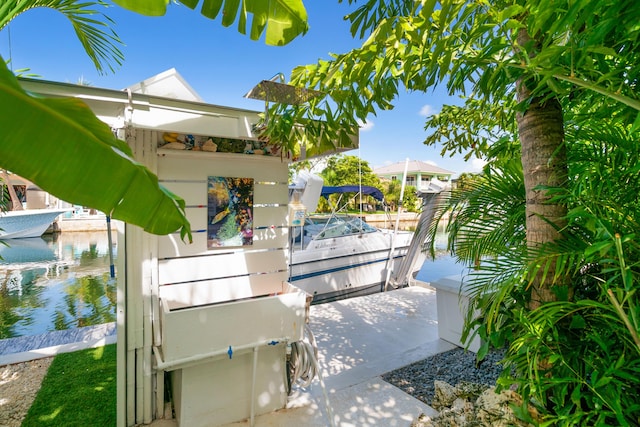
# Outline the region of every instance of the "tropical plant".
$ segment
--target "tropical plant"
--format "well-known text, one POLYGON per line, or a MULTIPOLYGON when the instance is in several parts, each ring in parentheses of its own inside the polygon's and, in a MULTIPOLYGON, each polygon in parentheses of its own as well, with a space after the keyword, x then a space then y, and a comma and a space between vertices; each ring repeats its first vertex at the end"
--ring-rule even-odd
MULTIPOLYGON (((637 263, 635 231, 626 231, 638 221, 627 209, 638 209, 630 199, 621 200, 628 192, 610 182, 594 164, 605 161, 611 149, 574 133, 611 127, 633 139, 640 122, 637 82, 640 76, 638 44, 640 9, 632 0, 579 2, 546 0, 482 2, 470 0, 368 1, 348 16, 354 36, 365 38, 362 47, 292 71, 292 83, 323 92, 326 96, 298 106, 274 106, 270 114, 287 116, 287 121, 272 121, 264 136, 277 138, 294 133, 337 140, 377 110, 392 108, 401 87, 411 91, 426 91, 441 83, 451 94, 466 95, 463 106, 445 108, 426 125, 438 131, 427 142, 442 142, 444 151, 486 156, 489 164, 482 182, 453 197, 460 216, 454 238, 456 253, 483 268, 473 271, 469 281, 474 288, 474 307, 483 309, 475 325, 488 344, 511 346, 506 361, 517 375, 503 386, 515 382, 527 400, 537 401, 550 424, 638 424, 637 363, 638 308, 635 267, 637 263), (581 151, 592 155, 588 162, 577 162, 575 155, 581 151), (612 330, 603 329, 609 322, 616 322, 612 330), (309 126, 293 128, 292 123, 305 123, 309 126), (603 200, 600 194, 617 195, 603 200), (576 345, 581 337, 588 345, 576 345)), ((634 166, 614 174, 634 186, 634 166)))
MULTIPOLYGON (((130 149, 125 142, 114 137, 108 126, 96 118, 92 111, 79 99, 50 99, 31 96, 22 89, 18 80, 8 69, 4 60, 0 59, 0 104, 13 107, 3 111, 0 120, 4 135, 0 141, 0 167, 11 171, 33 182, 41 188, 63 200, 97 209, 113 217, 142 227, 150 233, 167 234, 179 229, 183 238, 190 237, 190 226, 184 214, 184 201, 159 185, 156 177, 145 167, 135 162, 130 149)), ((61 12, 70 19, 85 50, 99 71, 114 70, 124 59, 117 46, 121 42, 109 28, 111 22, 107 16, 96 11, 92 7, 106 5, 103 1, 82 3, 65 0, 35 1, 5 2, 0 9, 0 30, 20 14, 35 7, 49 7, 61 12)), ((266 44, 283 45, 307 31, 306 12, 300 0, 277 0, 268 3, 254 0, 225 1, 204 1, 201 13, 213 19, 223 12, 222 25, 230 25, 238 17, 239 32, 246 32, 246 13, 253 13, 250 37, 257 38, 266 30, 266 44)), ((148 15, 162 15, 166 10, 167 0, 119 1, 117 3, 133 11, 148 15)), ((183 3, 193 9, 198 1, 188 0, 183 3)))
MULTIPOLYGON (((308 29, 307 16, 306 11, 301 0, 203 0, 201 10, 201 15, 213 20, 220 16, 222 25, 227 27, 231 25, 237 20, 237 30, 243 34, 247 34, 247 14, 251 14, 253 17, 249 33, 251 40, 258 40, 266 30, 265 39, 266 44, 276 46, 285 45, 300 35, 305 34, 308 29)), ((166 14, 167 0, 114 0, 115 3, 129 10, 149 16, 160 16, 166 14)), ((196 8, 201 0, 179 0, 179 2, 192 9, 196 8)))
MULTIPOLYGON (((390 180, 381 182, 384 195, 385 203, 390 207, 392 211, 397 209, 400 204, 400 200, 402 191, 402 187, 401 182, 394 180, 390 180)), ((417 188, 413 186, 408 186, 404 189, 404 193, 402 197, 402 205, 405 211, 412 212, 416 212, 418 208, 417 188)))
MULTIPOLYGON (((324 185, 329 186, 357 185, 372 186, 378 188, 380 187, 380 180, 373 172, 367 161, 354 156, 339 154, 327 158, 325 167, 320 174, 324 181, 324 185)), ((350 209, 357 209, 361 200, 351 200, 350 209)), ((338 199, 338 195, 332 195, 328 197, 332 200, 334 207, 338 199)), ((370 196, 363 196, 362 201, 366 202, 370 196)), ((329 208, 322 203, 320 209, 329 208)))
MULTIPOLYGON (((547 188, 562 186, 566 181, 566 161, 563 142, 564 134, 563 110, 558 99, 571 97, 571 104, 589 105, 588 100, 602 94, 618 102, 611 105, 613 114, 621 119, 634 121, 639 104, 635 90, 635 79, 629 77, 637 68, 636 51, 628 48, 636 43, 638 30, 634 20, 640 12, 633 1, 560 2, 508 0, 490 3, 467 0, 420 1, 396 0, 383 1, 369 0, 346 17, 352 22, 352 34, 366 39, 361 47, 316 64, 296 68, 292 73, 292 83, 327 94, 304 105, 274 106, 271 115, 287 116, 287 121, 273 121, 264 135, 284 142, 284 136, 306 134, 341 142, 356 125, 378 110, 392 108, 401 86, 411 91, 425 91, 439 84, 446 85, 451 94, 469 94, 464 105, 465 116, 479 118, 478 126, 488 134, 501 119, 509 122, 522 146, 521 152, 527 195, 527 242, 531 250, 561 237, 557 230, 562 228, 566 208, 550 198, 547 188), (506 112, 491 119, 488 127, 482 117, 497 110, 506 112)), ((555 298, 549 286, 563 283, 566 278, 549 274, 545 279, 555 278, 555 282, 541 282, 542 276, 534 280, 532 307, 555 298)), ((467 139, 468 147, 462 146, 458 150, 482 150, 484 146, 467 139)), ((465 139, 454 139, 450 145, 465 144, 465 139)))
POLYGON ((419 203, 417 193, 417 188, 413 186, 408 186, 405 188, 405 192, 403 196, 402 203, 403 209, 408 212, 417 212, 419 207, 419 203))
POLYGON ((10 131, 0 139, 0 166, 35 183, 44 190, 68 202, 93 207, 113 217, 142 227, 151 233, 167 234, 180 229, 183 237, 190 235, 189 223, 184 215, 184 201, 160 186, 156 177, 144 166, 135 162, 131 150, 125 142, 117 139, 113 134, 109 126, 97 119, 87 105, 76 99, 50 99, 31 96, 24 91, 3 63, 0 67, 0 104, 13 106, 0 115, 0 126, 10 131))
POLYGON ((357 185, 359 184, 371 186, 379 186, 379 178, 374 174, 368 162, 356 156, 339 154, 327 157, 326 165, 320 174, 324 180, 325 185, 333 186, 346 185, 357 185))
POLYGON ((636 232, 638 226, 637 175, 640 152, 636 135, 620 124, 595 121, 567 131, 568 162, 571 179, 565 192, 554 194, 569 206, 564 240, 543 247, 533 254, 527 251, 524 242, 524 187, 522 172, 517 164, 495 171, 489 170, 473 185, 454 191, 449 201, 442 209, 451 209, 453 219, 449 224, 450 248, 470 266, 479 265, 480 270, 471 269, 465 284, 472 296, 464 336, 479 333, 484 341, 478 354, 481 358, 491 346, 510 345, 510 350, 504 362, 508 367, 501 382, 504 387, 517 381, 524 396, 540 404, 548 422, 560 425, 636 425, 640 419, 639 391, 640 313, 637 293, 640 256, 636 232), (528 278, 544 270, 550 258, 556 263, 556 273, 571 277, 573 296, 567 288, 557 288, 558 301, 545 304, 533 311, 529 311, 528 278))

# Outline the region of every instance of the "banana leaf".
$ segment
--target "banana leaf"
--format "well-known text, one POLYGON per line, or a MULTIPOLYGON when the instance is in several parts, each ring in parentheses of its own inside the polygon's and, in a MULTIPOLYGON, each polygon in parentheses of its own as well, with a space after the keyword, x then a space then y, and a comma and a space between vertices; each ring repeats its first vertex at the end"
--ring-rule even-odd
MULTIPOLYGON (((247 34, 247 14, 253 14, 249 35, 252 40, 258 40, 266 30, 265 43, 269 45, 278 46, 287 44, 299 35, 304 34, 308 31, 308 27, 306 10, 301 0, 204 0, 201 9, 201 15, 213 20, 222 15, 222 25, 227 27, 237 20, 238 31, 243 34, 247 34)), ((124 8, 147 16, 161 16, 165 14, 168 0, 114 0, 115 3, 124 8)), ((199 4, 199 0, 181 0, 180 2, 193 10, 199 4)))
POLYGON ((187 236, 191 242, 190 225, 184 214, 184 201, 161 186, 156 176, 145 167, 133 160, 132 152, 126 143, 116 138, 107 124, 99 120, 84 102, 76 98, 48 98, 33 96, 22 89, 17 79, 6 66, 0 56, 0 128, 3 132, 0 138, 0 166, 34 183, 44 190, 67 202, 95 208, 114 218, 139 226, 149 233, 164 235, 179 230, 183 239, 187 236))

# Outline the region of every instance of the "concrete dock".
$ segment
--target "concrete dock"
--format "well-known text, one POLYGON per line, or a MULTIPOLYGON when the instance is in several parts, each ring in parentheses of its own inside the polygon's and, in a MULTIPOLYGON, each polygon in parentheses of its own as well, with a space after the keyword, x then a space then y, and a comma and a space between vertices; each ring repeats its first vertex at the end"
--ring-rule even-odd
MULTIPOLYGON (((314 379, 309 388, 296 390, 291 397, 287 409, 255 417, 254 426, 362 427, 385 426, 408 427, 420 414, 435 415, 435 411, 427 405, 381 379, 381 375, 438 353, 454 349, 454 345, 438 338, 436 300, 435 291, 416 286, 379 294, 345 300, 311 307, 310 325, 316 340, 321 371, 326 397, 319 378, 314 379)), ((224 427, 242 427, 252 425, 248 420, 244 422, 229 424, 224 427)))

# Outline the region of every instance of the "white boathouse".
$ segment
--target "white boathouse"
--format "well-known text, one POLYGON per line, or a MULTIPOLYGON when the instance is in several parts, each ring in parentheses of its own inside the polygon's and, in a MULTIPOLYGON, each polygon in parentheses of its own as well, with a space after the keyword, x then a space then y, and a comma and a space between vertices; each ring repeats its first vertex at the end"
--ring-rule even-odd
MULTIPOLYGON (((117 307, 118 347, 118 426, 135 426, 174 415, 180 426, 215 426, 246 419, 285 407, 287 397, 286 353, 288 344, 302 339, 308 306, 307 295, 288 284, 288 171, 289 155, 259 142, 252 130, 259 119, 259 112, 205 104, 173 69, 123 91, 20 78, 21 85, 30 92, 49 97, 77 97, 86 102, 98 117, 112 127, 132 148, 135 158, 158 176, 160 183, 186 200, 186 213, 193 231, 193 244, 184 243, 178 234, 160 236, 148 234, 138 227, 125 224, 118 225, 118 303, 117 307), (225 241, 223 217, 228 217, 231 202, 251 218, 242 240, 229 243, 225 241), (248 195, 249 201, 232 201, 230 187, 248 195)), ((358 141, 355 135, 352 148, 357 148, 358 141)))

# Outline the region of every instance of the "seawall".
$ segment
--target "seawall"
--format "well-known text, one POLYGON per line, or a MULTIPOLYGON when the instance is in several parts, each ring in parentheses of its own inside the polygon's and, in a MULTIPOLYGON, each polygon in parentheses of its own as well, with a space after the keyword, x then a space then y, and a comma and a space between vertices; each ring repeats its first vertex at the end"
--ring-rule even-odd
MULTIPOLYGON (((46 233, 65 232, 78 232, 101 231, 106 231, 107 227, 106 216, 102 215, 97 215, 84 218, 58 218, 46 232, 46 233)), ((115 230, 115 228, 112 223, 112 230, 115 230)))

